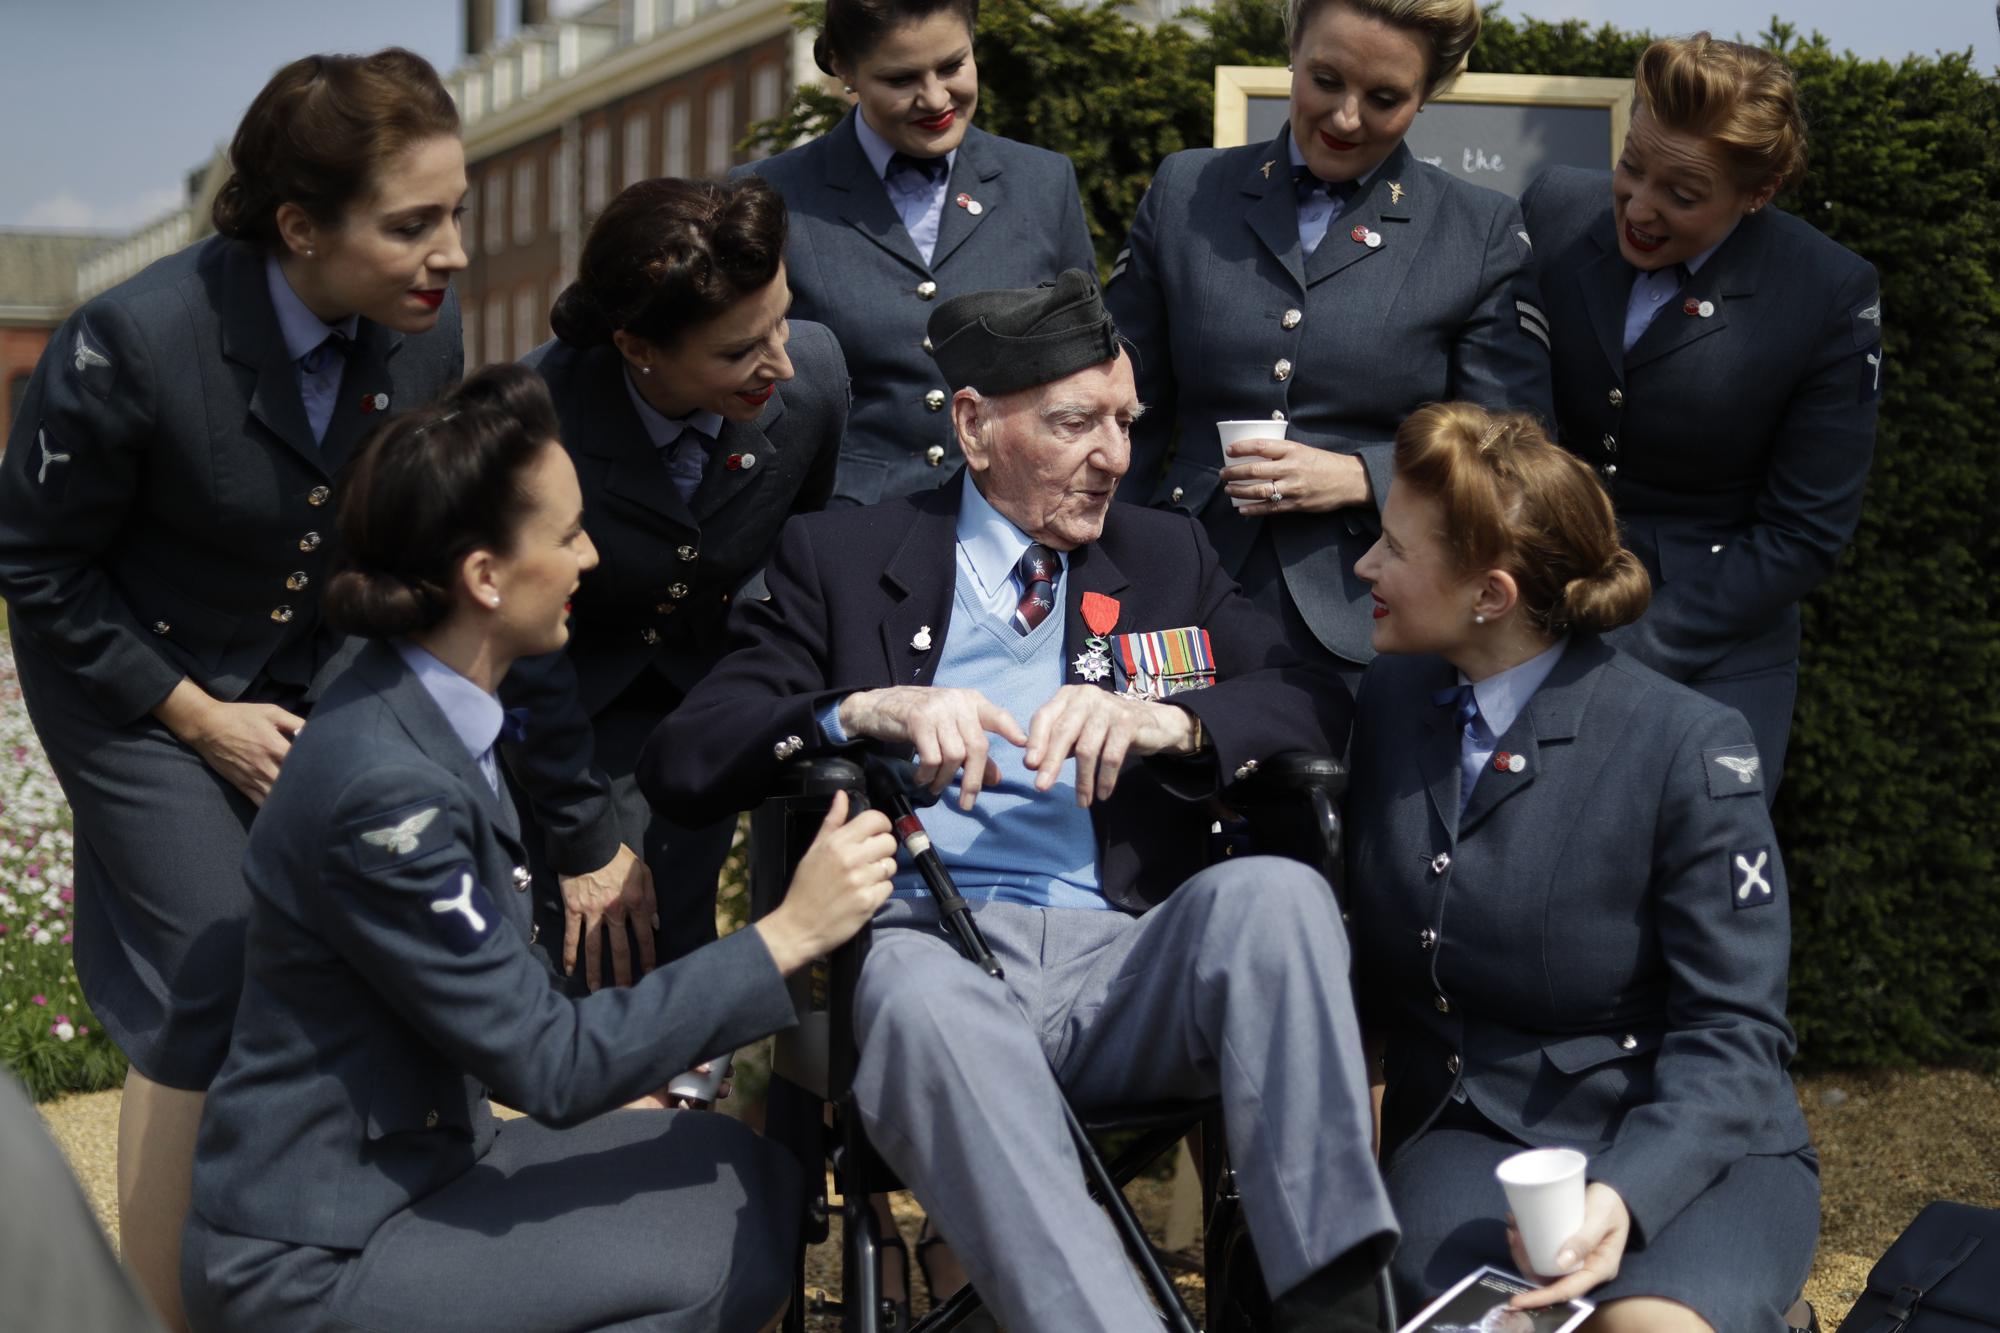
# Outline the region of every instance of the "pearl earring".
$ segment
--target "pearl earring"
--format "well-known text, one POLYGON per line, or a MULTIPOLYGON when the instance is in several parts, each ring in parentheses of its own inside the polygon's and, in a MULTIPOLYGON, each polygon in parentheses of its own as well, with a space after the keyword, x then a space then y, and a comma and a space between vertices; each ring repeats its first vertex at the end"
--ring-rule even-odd
POLYGON ((491 609, 497 610, 501 606, 501 601, 500 597, 496 595, 490 599, 488 604, 491 609))
POLYGON ((649 376, 653 373, 652 367, 648 365, 642 365, 638 367, 639 374, 649 376))
POLYGON ((1474 623, 1482 625, 1486 623, 1486 617, 1481 613, 1476 613, 1474 617, 1474 623))
POLYGON ((305 250, 305 256, 310 259, 316 257, 316 252, 313 248, 309 247, 305 250))
POLYGON ((852 84, 843 84, 843 90, 845 93, 850 95, 854 94, 855 90, 852 84))

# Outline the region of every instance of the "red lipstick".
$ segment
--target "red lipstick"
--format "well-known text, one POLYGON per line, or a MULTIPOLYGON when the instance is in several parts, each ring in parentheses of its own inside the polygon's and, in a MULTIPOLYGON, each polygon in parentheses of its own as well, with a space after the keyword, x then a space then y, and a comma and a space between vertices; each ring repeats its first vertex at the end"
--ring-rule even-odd
POLYGON ((1357 147, 1357 144, 1339 139, 1321 130, 1319 137, 1324 146, 1336 152, 1345 152, 1350 151, 1357 147))
POLYGON ((939 133, 949 128, 955 121, 957 115, 955 108, 948 107, 935 116, 927 119, 918 119, 913 123, 932 133, 939 133))
POLYGON ((1648 242, 1640 239, 1634 228, 1628 223, 1625 228, 1625 239, 1632 248, 1643 253, 1649 253, 1659 250, 1666 244, 1666 240, 1662 239, 1648 242))
POLYGON ((739 392, 736 396, 748 404, 755 406, 761 406, 769 400, 775 388, 775 381, 757 390, 739 392))
POLYGON ((1372 612, 1372 617, 1378 620, 1389 615, 1389 610, 1386 605, 1378 598, 1374 600, 1372 612))
POLYGON ((435 289, 412 289, 411 295, 432 310, 440 309, 445 293, 444 287, 435 289))

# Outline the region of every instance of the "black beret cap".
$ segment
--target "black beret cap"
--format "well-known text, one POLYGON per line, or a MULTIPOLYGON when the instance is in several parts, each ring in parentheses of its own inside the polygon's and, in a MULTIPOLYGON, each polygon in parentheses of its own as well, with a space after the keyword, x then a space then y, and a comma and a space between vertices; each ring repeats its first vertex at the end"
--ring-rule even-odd
POLYGON ((927 327, 935 361, 952 388, 971 387, 984 394, 1000 395, 1048 383, 1116 357, 1119 351, 1115 324, 1104 306, 1094 277, 1072 268, 1037 288, 996 290, 964 294, 947 301, 932 314, 927 327))

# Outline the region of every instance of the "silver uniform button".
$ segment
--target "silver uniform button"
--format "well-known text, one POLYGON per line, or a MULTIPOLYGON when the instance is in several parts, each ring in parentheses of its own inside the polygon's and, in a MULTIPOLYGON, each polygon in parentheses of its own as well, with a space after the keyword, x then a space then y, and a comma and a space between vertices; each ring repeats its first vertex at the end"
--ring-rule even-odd
POLYGON ((1451 856, 1445 852, 1439 852, 1430 862, 1430 870, 1435 875, 1442 875, 1449 867, 1451 863, 1451 856))
POLYGON ((293 609, 288 605, 281 605, 270 611, 270 619, 279 623, 289 623, 294 617, 293 609))
POLYGON ((323 506, 331 497, 331 491, 329 487, 322 485, 314 488, 308 494, 306 498, 309 505, 316 506, 323 506))
POLYGON ((285 586, 288 590, 297 591, 305 589, 310 581, 308 574, 303 571, 294 571, 285 579, 285 586))
POLYGON ((1638 1042, 1636 1036, 1631 1034, 1627 1034, 1620 1038, 1619 1044, 1621 1048, 1628 1051, 1636 1049, 1638 1042))
POLYGON ((676 548, 676 557, 683 562, 692 562, 698 557, 698 549, 690 545, 682 545, 676 548))
POLYGON ((535 923, 531 925, 531 943, 538 943, 539 937, 539 923, 535 923))
POLYGON ((926 336, 922 342, 922 348, 925 352, 930 353, 934 351, 933 343, 930 337, 926 336))
POLYGON ((298 544, 299 550, 303 552, 310 552, 316 550, 321 544, 321 535, 315 531, 310 531, 303 535, 298 544))
POLYGON ((1439 994, 1434 997, 1434 1005, 1439 1012, 1447 1014, 1451 1012, 1451 1005, 1447 996, 1439 994))
POLYGON ((1617 465, 1608 463, 1600 466, 1599 471, 1601 476, 1606 480, 1612 480, 1617 474, 1617 465))
POLYGON ((945 456, 945 448, 940 445, 932 445, 926 449, 925 457, 929 466, 936 467, 940 465, 945 456))
POLYGON ((1614 435, 1607 433, 1603 438, 1603 446, 1606 452, 1612 454, 1616 454, 1618 447, 1618 443, 1617 439, 1614 435))
POLYGON ((526 892, 530 885, 533 876, 526 865, 517 865, 512 868, 511 875, 511 880, 517 892, 526 892))
POLYGON ((920 298, 927 301, 933 299, 937 293, 938 288, 936 283, 931 280, 925 280, 916 287, 915 292, 920 298))
POLYGON ((1170 494, 1170 503, 1179 504, 1182 500, 1185 493, 1183 487, 1175 486, 1170 494))
POLYGON ((164 620, 156 620, 150 627, 153 633, 164 636, 171 632, 171 624, 164 620))
POLYGON ((1461 1064, 1459 1056, 1454 1053, 1447 1057, 1445 1064, 1447 1071, 1455 1076, 1460 1072, 1461 1064))
POLYGON ((1419 938, 1420 949, 1427 951, 1435 946, 1438 937, 1434 929, 1427 927, 1420 931, 1419 938))
POLYGON ((1234 775, 1237 780, 1244 780, 1251 776, 1258 771, 1258 761, 1254 759, 1249 759, 1239 766, 1234 775))
POLYGON ((1289 359, 1281 358, 1275 363, 1273 371, 1274 379, 1281 382, 1288 379, 1292 371, 1292 364, 1289 359))
POLYGON ((934 389, 925 394, 924 401, 927 408, 933 412, 941 411, 946 404, 946 395, 942 390, 934 389))
POLYGON ((650 646, 658 644, 660 640, 660 633, 656 628, 649 626, 639 631, 642 642, 650 646))
POLYGON ((1295 308, 1289 308, 1282 315, 1280 321, 1282 327, 1287 330, 1295 329, 1303 321, 1303 313, 1295 308))
POLYGON ((1285 412, 1281 409, 1274 409, 1271 416, 1274 421, 1283 421, 1287 420, 1285 412))
POLYGON ((685 583, 677 582, 669 586, 668 593, 669 597, 678 600, 685 598, 689 592, 689 587, 685 583))
POLYGON ((440 1115, 437 1110, 433 1109, 426 1112, 424 1123, 426 1129, 432 1129, 436 1128, 440 1121, 440 1115))
POLYGON ((1614 387, 1609 392, 1607 396, 1609 405, 1614 409, 1623 407, 1624 396, 1621 389, 1614 387))

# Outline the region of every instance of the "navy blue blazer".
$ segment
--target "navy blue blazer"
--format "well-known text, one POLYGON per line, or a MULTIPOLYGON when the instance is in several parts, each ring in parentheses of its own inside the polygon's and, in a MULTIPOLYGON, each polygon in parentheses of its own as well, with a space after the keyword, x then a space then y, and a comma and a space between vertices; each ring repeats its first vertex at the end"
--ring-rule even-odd
POLYGON ((1133 342, 1139 393, 1149 410, 1132 427, 1133 460, 1120 497, 1198 514, 1228 569, 1240 570, 1265 520, 1240 518, 1221 489, 1217 420, 1271 417, 1285 437, 1360 458, 1369 476, 1376 504, 1329 513, 1280 516, 1271 529, 1292 599, 1324 646, 1351 662, 1371 658, 1369 592, 1352 570, 1379 530, 1378 508, 1391 483, 1394 431, 1408 414, 1428 401, 1459 400, 1550 415, 1548 352, 1522 219, 1514 201, 1417 160, 1400 145, 1307 257, 1300 244, 1286 129, 1270 144, 1178 152, 1161 163, 1104 294, 1121 334, 1133 342), (1381 236, 1378 247, 1353 239, 1356 230, 1381 236))
POLYGON ((930 356, 925 326, 938 301, 969 292, 1037 286, 1069 268, 1097 271, 1073 166, 1065 156, 969 128, 956 154, 932 260, 926 265, 859 143, 852 113, 827 134, 775 157, 741 166, 731 175, 759 174, 780 191, 790 211, 787 269, 795 316, 827 325, 840 341, 856 388, 834 494, 861 504, 941 485, 954 472, 961 456, 945 406, 952 391, 930 356), (953 202, 961 196, 980 205, 977 214, 953 202))
POLYGON ((1655 596, 1642 620, 1612 636, 1620 647, 1676 680, 1732 675, 1793 663, 1799 653, 1799 601, 1826 577, 1855 532, 1872 455, 1881 375, 1882 317, 1875 268, 1794 216, 1769 207, 1743 219, 1689 283, 1685 297, 1712 306, 1711 317, 1668 308, 1626 353, 1622 330, 1634 271, 1617 250, 1608 173, 1555 167, 1538 176, 1523 197, 1554 342, 1556 423, 1563 445, 1598 468, 1617 509, 1625 541, 1654 578, 1655 596))
MULTIPOLYGON (((642 789, 657 809, 693 807, 695 819, 714 818, 758 804, 792 755, 823 748, 814 718, 821 705, 852 691, 932 681, 954 608, 956 524, 962 489, 955 485, 867 507, 843 507, 788 522, 767 572, 769 600, 739 602, 730 619, 733 650, 651 737, 638 769, 642 789), (928 625, 930 646, 920 651, 912 643, 928 625)), ((1340 753, 1346 740, 1351 700, 1337 675, 1301 664, 1276 625, 1253 609, 1223 570, 1197 524, 1183 516, 1114 503, 1100 540, 1071 553, 1064 586, 1067 684, 1086 684, 1074 667, 1087 636, 1081 598, 1090 591, 1118 600, 1115 633, 1207 626, 1219 673, 1215 686, 1173 696, 1200 719, 1214 749, 1198 757, 1141 761, 1123 776, 1111 800, 1093 804, 1100 881, 1110 902, 1134 912, 1158 902, 1205 862, 1209 815, 1189 806, 1214 794, 1223 775, 1249 776, 1262 758, 1288 751, 1340 753)))
POLYGON ((529 709, 526 743, 509 749, 510 761, 536 801, 552 864, 562 874, 584 873, 608 863, 621 841, 605 777, 594 769, 590 722, 650 669, 683 695, 724 652, 724 624, 730 601, 757 578, 787 516, 824 507, 831 491, 850 394, 846 367, 835 338, 823 326, 793 319, 788 350, 795 371, 750 423, 725 422, 691 501, 683 502, 629 398, 622 359, 614 347, 580 348, 552 339, 523 359, 546 380, 581 485, 586 525, 601 562, 585 576, 573 601, 569 642, 562 651, 518 661, 501 688, 507 704, 529 709), (755 459, 750 467, 727 467, 730 457, 755 459))
POLYGON ((1736 712, 1669 681, 1593 636, 1579 634, 1499 743, 1495 756, 1524 760, 1520 771, 1488 764, 1460 816, 1460 733, 1430 696, 1455 682, 1455 670, 1438 656, 1381 656, 1368 667, 1359 694, 1348 799, 1348 894, 1363 1020, 1385 1040, 1384 1160, 1421 1133, 1458 1089, 1498 1128, 1534 1146, 1575 1146, 1592 1156, 1591 1176, 1619 1190, 1642 1238, 1656 1234, 1723 1170, 1746 1153, 1790 1153, 1809 1140, 1786 1068, 1796 1045, 1784 1013, 1790 941, 1788 888, 1747 726, 1736 712))
POLYGON ((218 699, 237 699, 281 660, 289 684, 306 687, 343 642, 320 625, 318 595, 335 567, 335 476, 350 450, 377 420, 373 403, 383 394, 391 411, 428 402, 460 378, 462 350, 457 300, 449 296, 434 330, 410 337, 361 320, 325 439, 315 444, 270 299, 261 251, 215 236, 161 261, 82 306, 57 331, 28 386, 0 471, 0 585, 15 633, 28 633, 69 671, 109 723, 141 718, 186 676, 218 699))
POLYGON ((635 985, 571 999, 532 936, 528 875, 511 815, 441 711, 390 645, 371 643, 327 691, 252 828, 244 869, 253 894, 244 995, 229 1056, 208 1094, 197 1148, 192 1205, 211 1225, 247 1236, 340 1249, 360 1249, 384 1220, 475 1167, 495 1135, 489 1094, 545 1123, 567 1126, 614 1108, 706 1058, 791 1025, 795 1014, 781 977, 755 931, 742 931, 650 973, 635 985))

